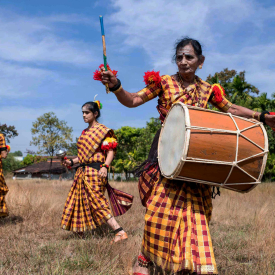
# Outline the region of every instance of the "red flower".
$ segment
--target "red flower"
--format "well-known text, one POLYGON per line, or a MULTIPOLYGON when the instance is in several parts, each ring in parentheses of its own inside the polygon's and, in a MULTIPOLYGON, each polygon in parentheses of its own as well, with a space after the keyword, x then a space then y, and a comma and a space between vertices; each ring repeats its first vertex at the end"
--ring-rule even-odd
POLYGON ((225 92, 223 88, 220 84, 216 84, 212 85, 212 92, 214 92, 214 96, 216 103, 221 103, 223 99, 223 97, 227 96, 226 95, 225 92))
POLYGON ((6 145, 7 151, 8 152, 10 152, 11 147, 8 145, 6 145))
POLYGON ((144 81, 146 85, 149 85, 155 83, 157 85, 159 85, 161 82, 161 78, 159 72, 158 70, 158 72, 152 71, 147 71, 146 73, 145 71, 144 77, 144 81))
MULTIPOLYGON (((101 70, 102 66, 104 69, 104 64, 102 64, 98 67, 100 68, 94 72, 94 74, 93 79, 96 80, 101 81, 102 79, 101 70)), ((108 71, 111 71, 114 75, 116 78, 118 71, 114 70, 111 70, 108 64, 107 63, 107 67, 108 71)))

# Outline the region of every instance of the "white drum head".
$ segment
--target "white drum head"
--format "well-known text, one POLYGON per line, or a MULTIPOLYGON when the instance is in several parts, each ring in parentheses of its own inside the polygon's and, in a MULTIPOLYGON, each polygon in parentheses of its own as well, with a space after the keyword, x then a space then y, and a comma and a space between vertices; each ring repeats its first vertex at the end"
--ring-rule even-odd
POLYGON ((181 164, 181 159, 182 159, 185 146, 186 134, 186 117, 184 105, 179 103, 174 105, 171 109, 166 118, 161 133, 159 141, 158 150, 158 158, 160 169, 163 175, 164 176, 172 179, 181 164))

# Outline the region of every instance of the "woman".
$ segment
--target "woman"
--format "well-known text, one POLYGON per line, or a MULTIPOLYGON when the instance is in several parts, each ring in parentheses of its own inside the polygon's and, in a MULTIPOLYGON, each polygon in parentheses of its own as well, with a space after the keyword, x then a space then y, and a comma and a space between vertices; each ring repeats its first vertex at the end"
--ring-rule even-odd
MULTIPOLYGON (((181 274, 218 274, 208 225, 211 217, 212 207, 210 186, 169 180, 162 177, 159 171, 157 161, 157 147, 159 135, 159 131, 155 137, 145 166, 139 180, 139 189, 143 205, 146 206, 145 225, 142 247, 138 260, 134 267, 134 274, 144 275, 149 274, 148 268, 152 261, 158 266, 171 273, 181 272, 181 274)), ((202 68, 205 58, 202 54, 201 44, 193 39, 185 38, 177 42, 175 49, 175 61, 178 67, 178 72, 172 76, 166 75, 160 77, 154 72, 145 74, 145 82, 148 86, 136 93, 130 93, 123 89, 120 82, 111 71, 102 71, 102 83, 109 85, 110 90, 114 92, 117 98, 123 105, 131 108, 141 105, 158 96, 158 109, 162 123, 168 111, 175 102, 182 102, 189 105, 206 108, 209 101, 221 111, 248 118, 260 119, 271 127, 275 127, 275 117, 265 112, 261 114, 240 106, 232 104, 224 97, 223 89, 205 82, 195 75, 197 69, 202 68)))
POLYGON ((70 230, 76 232, 81 236, 86 230, 90 230, 106 223, 112 228, 115 235, 113 242, 117 242, 128 238, 126 233, 120 225, 116 221, 111 212, 108 201, 104 195, 106 187, 108 191, 114 216, 123 215, 131 206, 133 197, 121 191, 111 188, 107 179, 108 168, 112 162, 117 144, 116 138, 113 131, 97 121, 100 116, 100 111, 101 105, 99 101, 94 102, 87 102, 82 106, 82 110, 84 122, 88 123, 88 128, 83 131, 77 142, 78 154, 77 158, 69 160, 64 160, 62 163, 68 167, 80 162, 80 166, 75 174, 74 181, 68 196, 63 213, 61 224, 63 229, 70 230))
POLYGON ((5 142, 5 138, 3 134, 1 132, 0 135, 0 219, 9 215, 7 205, 6 207, 5 197, 8 192, 9 191, 4 178, 2 166, 2 159, 4 159, 7 157, 9 149, 9 145, 8 147, 5 142))

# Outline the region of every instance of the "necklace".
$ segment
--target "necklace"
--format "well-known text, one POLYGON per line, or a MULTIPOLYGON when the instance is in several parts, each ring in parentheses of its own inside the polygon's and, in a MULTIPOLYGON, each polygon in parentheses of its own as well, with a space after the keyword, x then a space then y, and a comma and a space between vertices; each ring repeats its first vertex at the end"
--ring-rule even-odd
POLYGON ((184 86, 184 82, 182 77, 179 72, 177 72, 177 76, 178 76, 179 83, 181 87, 184 91, 186 93, 192 93, 196 96, 194 97, 196 106, 200 106, 201 102, 200 92, 199 91, 196 78, 194 78, 194 83, 188 85, 188 87, 186 87, 184 86), (194 88, 191 88, 190 85, 194 85, 194 88))

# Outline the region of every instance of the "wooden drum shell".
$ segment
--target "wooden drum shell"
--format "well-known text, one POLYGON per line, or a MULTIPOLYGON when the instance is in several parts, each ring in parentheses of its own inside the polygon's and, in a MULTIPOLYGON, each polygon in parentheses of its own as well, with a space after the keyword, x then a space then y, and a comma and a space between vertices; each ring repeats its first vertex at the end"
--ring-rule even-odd
POLYGON ((158 151, 160 169, 164 177, 171 179, 188 181, 213 185, 229 189, 240 192, 247 192, 253 189, 261 181, 264 171, 266 163, 268 151, 268 141, 265 129, 261 122, 246 119, 229 114, 185 105, 181 103, 176 103, 171 108, 164 122, 160 135, 158 151), (178 163, 175 163, 173 171, 168 173, 162 160, 165 156, 170 160, 169 152, 173 152, 173 140, 168 151, 163 138, 167 137, 167 130, 165 126, 169 116, 176 106, 178 110, 180 105, 184 114, 184 121, 180 120, 176 123, 185 123, 184 138, 184 145, 180 153, 182 157, 178 163))

